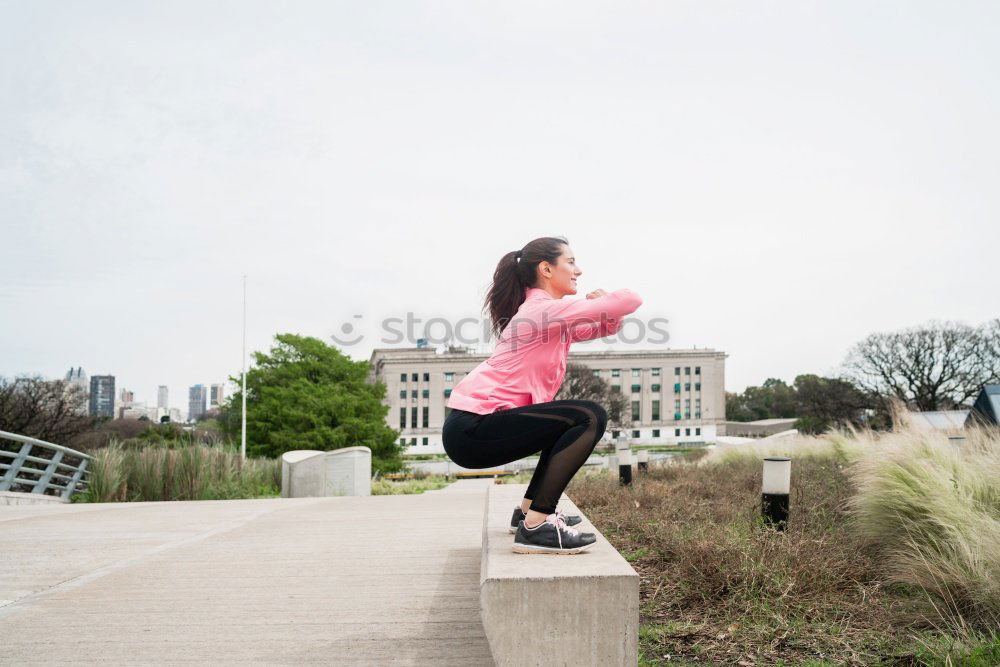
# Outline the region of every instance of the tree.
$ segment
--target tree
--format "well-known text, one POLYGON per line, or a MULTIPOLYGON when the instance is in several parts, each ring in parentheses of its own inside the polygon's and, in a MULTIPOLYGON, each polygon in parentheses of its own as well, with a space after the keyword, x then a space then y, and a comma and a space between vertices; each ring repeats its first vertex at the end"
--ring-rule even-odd
POLYGON ((626 397, 620 390, 616 390, 607 382, 594 374, 593 370, 582 364, 568 363, 563 383, 553 400, 592 400, 602 405, 608 414, 608 429, 618 429, 627 430, 632 425, 631 412, 631 407, 626 397))
POLYGON ((888 401, 894 397, 904 402, 909 408, 924 411, 952 409, 970 405, 984 383, 995 382, 1000 378, 1000 322, 995 320, 977 328, 959 323, 933 321, 927 324, 894 332, 872 334, 854 346, 843 363, 850 380, 879 400, 881 411, 887 411, 888 401))
POLYGON ((859 427, 864 421, 865 411, 870 405, 870 399, 849 381, 838 378, 826 378, 811 374, 796 376, 793 386, 796 399, 798 419, 794 425, 799 431, 807 433, 821 433, 832 427, 843 428, 849 425, 859 427))
MULTIPOLYGON (((354 361, 320 339, 287 333, 275 335, 276 343, 268 353, 254 352, 254 366, 247 372, 247 455, 277 457, 286 451, 312 449, 325 451, 363 444, 372 450, 373 471, 390 472, 402 469, 402 447, 397 441, 399 432, 386 425, 387 406, 382 403, 386 393, 385 383, 368 383, 369 365, 367 361, 354 361)), ((242 388, 231 395, 220 411, 219 422, 225 433, 238 439, 240 435, 242 388)), ((242 379, 237 376, 228 378, 239 387, 242 379)))
POLYGON ((748 386, 742 394, 726 393, 726 414, 728 419, 735 421, 755 421, 760 419, 797 417, 798 406, 794 389, 778 378, 769 378, 760 386, 748 386))
POLYGON ((61 380, 47 380, 40 376, 23 376, 12 379, 0 377, 0 430, 6 431, 64 445, 69 441, 92 427, 94 420, 88 416, 86 392, 80 386, 61 380))

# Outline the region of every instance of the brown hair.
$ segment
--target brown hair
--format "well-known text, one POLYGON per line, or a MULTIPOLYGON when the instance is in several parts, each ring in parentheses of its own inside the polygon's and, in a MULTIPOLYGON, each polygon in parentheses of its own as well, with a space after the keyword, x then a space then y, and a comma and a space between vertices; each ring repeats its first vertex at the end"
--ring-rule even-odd
POLYGON ((512 251, 502 257, 495 270, 492 283, 484 303, 484 310, 488 311, 491 322, 491 331, 498 337, 525 299, 525 288, 534 287, 537 279, 537 267, 542 260, 555 265, 569 240, 563 237, 541 237, 530 242, 520 250, 512 251))

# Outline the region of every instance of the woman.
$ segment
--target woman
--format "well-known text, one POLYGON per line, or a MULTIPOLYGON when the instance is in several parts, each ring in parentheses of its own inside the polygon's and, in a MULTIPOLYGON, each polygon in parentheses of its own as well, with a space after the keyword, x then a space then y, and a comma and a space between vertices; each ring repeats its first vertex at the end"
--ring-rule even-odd
POLYGON ((456 464, 469 468, 485 468, 501 465, 540 452, 539 461, 520 507, 515 508, 510 527, 515 534, 513 550, 518 553, 581 553, 597 540, 593 533, 582 533, 570 527, 581 519, 563 515, 555 506, 574 474, 581 468, 606 430, 607 412, 598 402, 587 400, 552 400, 563 381, 570 343, 616 334, 622 317, 635 311, 643 301, 637 293, 626 288, 609 293, 596 289, 583 299, 563 299, 577 293, 577 278, 582 274, 565 237, 544 237, 532 241, 521 250, 507 253, 497 266, 485 304, 489 312, 493 333, 499 336, 494 353, 463 378, 453 390, 447 403, 451 410, 442 429, 444 450, 456 464))

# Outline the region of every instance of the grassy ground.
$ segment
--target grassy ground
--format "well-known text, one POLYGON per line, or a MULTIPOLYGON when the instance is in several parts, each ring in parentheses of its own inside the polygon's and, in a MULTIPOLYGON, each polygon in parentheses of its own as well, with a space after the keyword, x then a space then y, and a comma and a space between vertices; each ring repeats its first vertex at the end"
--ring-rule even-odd
POLYGON ((625 489, 609 471, 583 471, 566 491, 639 573, 641 602, 640 664, 809 665, 920 665, 929 664, 1000 665, 1000 548, 993 550, 1000 535, 1000 436, 957 452, 947 438, 910 431, 884 436, 806 438, 783 444, 783 451, 717 450, 670 465, 656 466, 625 489), (759 520, 762 453, 785 453, 793 456, 790 526, 784 533, 764 527, 759 520))

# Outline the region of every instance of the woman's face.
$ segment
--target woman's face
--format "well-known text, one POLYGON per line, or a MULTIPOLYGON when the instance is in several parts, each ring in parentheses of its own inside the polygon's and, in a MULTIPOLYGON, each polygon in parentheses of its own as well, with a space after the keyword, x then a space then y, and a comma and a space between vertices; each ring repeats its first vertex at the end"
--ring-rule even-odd
POLYGON ((555 265, 545 262, 540 265, 545 276, 546 266, 549 273, 549 290, 557 299, 565 295, 575 295, 577 291, 577 277, 583 273, 577 266, 573 252, 568 245, 563 245, 563 250, 555 265))

